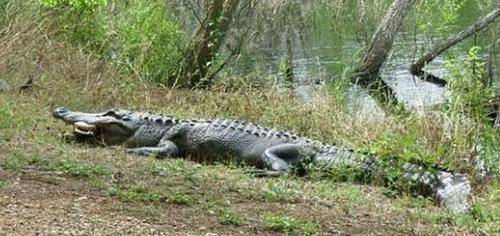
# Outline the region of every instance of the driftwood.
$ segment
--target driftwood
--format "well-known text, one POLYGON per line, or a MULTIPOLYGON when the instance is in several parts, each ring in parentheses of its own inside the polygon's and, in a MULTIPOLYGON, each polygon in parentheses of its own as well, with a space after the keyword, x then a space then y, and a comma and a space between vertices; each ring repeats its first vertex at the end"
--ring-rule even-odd
POLYGON ((459 33, 450 37, 445 41, 437 45, 429 52, 418 59, 416 63, 413 64, 410 69, 411 74, 417 76, 422 77, 422 79, 436 84, 442 86, 446 86, 446 81, 444 80, 429 74, 427 74, 423 71, 423 67, 445 51, 451 47, 455 45, 474 34, 486 28, 500 16, 500 5, 499 7, 472 25, 468 27, 459 33))

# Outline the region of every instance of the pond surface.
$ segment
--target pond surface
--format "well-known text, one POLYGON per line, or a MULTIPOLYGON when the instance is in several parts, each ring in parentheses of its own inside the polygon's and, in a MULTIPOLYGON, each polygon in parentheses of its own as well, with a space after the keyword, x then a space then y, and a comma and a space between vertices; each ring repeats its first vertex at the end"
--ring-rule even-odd
MULTIPOLYGON (((298 96, 302 98, 305 103, 312 102, 312 97, 310 87, 337 79, 347 70, 354 68, 379 21, 374 19, 380 18, 384 13, 367 12, 367 26, 360 26, 355 17, 359 15, 360 8, 355 4, 347 4, 342 16, 343 20, 332 19, 331 10, 319 9, 314 10, 315 3, 295 3, 297 8, 301 10, 299 14, 290 13, 293 19, 287 19, 283 22, 268 23, 280 19, 279 10, 275 10, 271 16, 267 16, 265 20, 255 22, 265 25, 260 27, 259 36, 246 46, 246 52, 236 63, 236 72, 243 74, 258 71, 274 84, 284 82, 283 64, 286 59, 291 59, 294 76, 294 86, 298 96), (341 24, 329 24, 324 22, 335 20, 341 24)), ((438 22, 429 22, 431 30, 434 24, 436 33, 418 33, 418 10, 409 15, 401 33, 397 36, 390 55, 381 70, 381 75, 388 84, 396 91, 398 98, 410 107, 418 110, 445 102, 446 89, 427 82, 418 80, 409 73, 410 66, 421 55, 434 45, 470 25, 487 12, 475 1, 466 0, 461 8, 456 11, 458 17, 455 23, 444 31, 438 22)), ((425 67, 426 71, 442 78, 448 77, 444 65, 446 61, 454 63, 462 63, 466 60, 468 51, 471 46, 476 45, 486 48, 493 40, 494 34, 486 32, 473 36, 452 48, 425 67)), ((367 108, 373 104, 363 91, 353 88, 349 90, 349 95, 351 101, 361 100, 353 104, 361 104, 361 110, 373 110, 378 108, 367 108)), ((438 21, 441 13, 431 10, 429 20, 438 21)), ((481 56, 484 60, 490 56, 487 50, 483 50, 481 56)), ((329 1, 321 0, 313 0, 319 4, 329 1)), ((495 26, 489 29, 494 31, 500 27, 495 26)), ((333 0, 329 2, 347 2, 333 0)), ((385 9, 386 4, 379 9, 385 9)))

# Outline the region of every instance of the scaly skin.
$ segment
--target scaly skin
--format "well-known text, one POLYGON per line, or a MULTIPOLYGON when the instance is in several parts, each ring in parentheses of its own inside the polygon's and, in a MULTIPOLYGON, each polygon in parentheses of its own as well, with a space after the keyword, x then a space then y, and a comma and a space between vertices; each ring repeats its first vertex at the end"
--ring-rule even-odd
MULTIPOLYGON (((199 160, 225 160, 229 159, 256 167, 251 173, 262 175, 280 175, 291 171, 293 165, 301 163, 313 163, 317 165, 342 168, 347 167, 356 169, 368 175, 377 167, 376 158, 360 154, 345 148, 330 145, 292 134, 262 127, 256 124, 235 120, 216 119, 212 120, 178 120, 173 117, 140 112, 134 112, 118 109, 113 109, 103 113, 93 113, 73 112, 63 108, 58 108, 53 111, 54 117, 74 126, 74 135, 97 138, 107 145, 124 145, 129 148, 127 152, 142 155, 153 155, 161 158, 172 157, 184 157, 189 156, 199 160)), ((404 177, 415 182, 419 189, 421 194, 429 195, 448 208, 453 212, 460 213, 467 212, 469 208, 468 201, 470 193, 470 183, 464 175, 441 171, 432 174, 413 164, 408 163, 403 166, 404 170, 404 177)))

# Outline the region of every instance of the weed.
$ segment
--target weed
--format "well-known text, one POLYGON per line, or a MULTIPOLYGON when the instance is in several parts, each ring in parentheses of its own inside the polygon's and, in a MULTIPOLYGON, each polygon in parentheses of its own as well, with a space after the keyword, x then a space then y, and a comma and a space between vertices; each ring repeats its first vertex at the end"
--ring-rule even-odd
POLYGON ((161 193, 157 192, 153 192, 149 191, 146 187, 134 185, 135 186, 123 187, 112 187, 108 189, 108 193, 112 196, 114 196, 126 201, 138 201, 159 202, 163 202, 167 199, 161 193))
POLYGON ((264 216, 265 225, 266 227, 267 228, 274 231, 287 232, 294 232, 300 229, 301 223, 302 222, 298 220, 288 216, 276 215, 269 213, 264 216))
POLYGON ((27 159, 29 165, 31 165, 35 166, 40 169, 45 170, 50 170, 52 162, 48 159, 42 156, 38 155, 34 155, 27 159))
POLYGON ((185 160, 164 160, 160 161, 155 161, 151 163, 146 166, 146 171, 150 173, 155 176, 174 176, 189 175, 194 173, 198 170, 197 166, 187 165, 185 160))
POLYGON ((243 217, 240 213, 233 211, 234 210, 225 209, 220 212, 219 218, 219 222, 222 224, 238 226, 245 224, 245 221, 243 217))
POLYGON ((17 152, 13 154, 0 159, 0 166, 2 169, 14 171, 19 170, 25 167, 28 163, 26 159, 26 156, 21 153, 17 152))
POLYGON ((243 182, 243 184, 238 185, 235 190, 251 198, 265 201, 276 202, 293 202, 297 197, 300 187, 296 186, 298 183, 286 179, 282 177, 278 179, 270 179, 263 183, 254 183, 255 185, 248 185, 243 182))
POLYGON ((96 165, 85 163, 80 161, 76 161, 71 159, 63 159, 55 164, 55 169, 61 171, 62 171, 74 177, 88 177, 92 175, 103 175, 109 173, 109 169, 105 167, 100 165, 96 165))
POLYGON ((320 230, 318 225, 317 223, 307 222, 302 225, 301 233, 304 235, 319 235, 320 230))
POLYGON ((173 203, 173 204, 189 206, 195 203, 196 201, 196 197, 193 196, 193 195, 185 193, 177 193, 169 195, 168 200, 169 203, 173 203))
POLYGON ((9 184, 9 182, 2 180, 0 180, 0 190, 2 190, 8 188, 9 184))
POLYGON ((267 182, 264 188, 259 192, 260 198, 267 201, 289 202, 295 200, 297 195, 297 192, 292 184, 294 183, 283 178, 281 178, 275 181, 272 180, 267 182))
POLYGON ((319 230, 317 224, 309 222, 304 222, 288 216, 280 215, 276 215, 269 213, 264 216, 264 222, 267 229, 280 232, 295 233, 299 233, 305 235, 317 235, 319 230))

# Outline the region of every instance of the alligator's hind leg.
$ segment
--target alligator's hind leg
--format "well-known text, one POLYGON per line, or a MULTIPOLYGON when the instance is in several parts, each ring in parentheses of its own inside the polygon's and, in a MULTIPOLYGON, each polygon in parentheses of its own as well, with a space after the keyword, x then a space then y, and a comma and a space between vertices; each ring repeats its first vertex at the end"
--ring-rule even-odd
POLYGON ((128 149, 127 152, 133 154, 139 155, 143 155, 147 156, 152 155, 159 158, 170 157, 176 157, 180 155, 180 151, 176 144, 169 140, 162 140, 158 146, 156 147, 145 147, 128 149))
POLYGON ((289 164, 296 162, 300 159, 300 153, 297 145, 293 144, 282 144, 275 146, 271 147, 265 150, 261 157, 264 169, 250 170, 246 172, 248 172, 260 176, 276 176, 284 174, 290 172, 290 168, 289 164))

